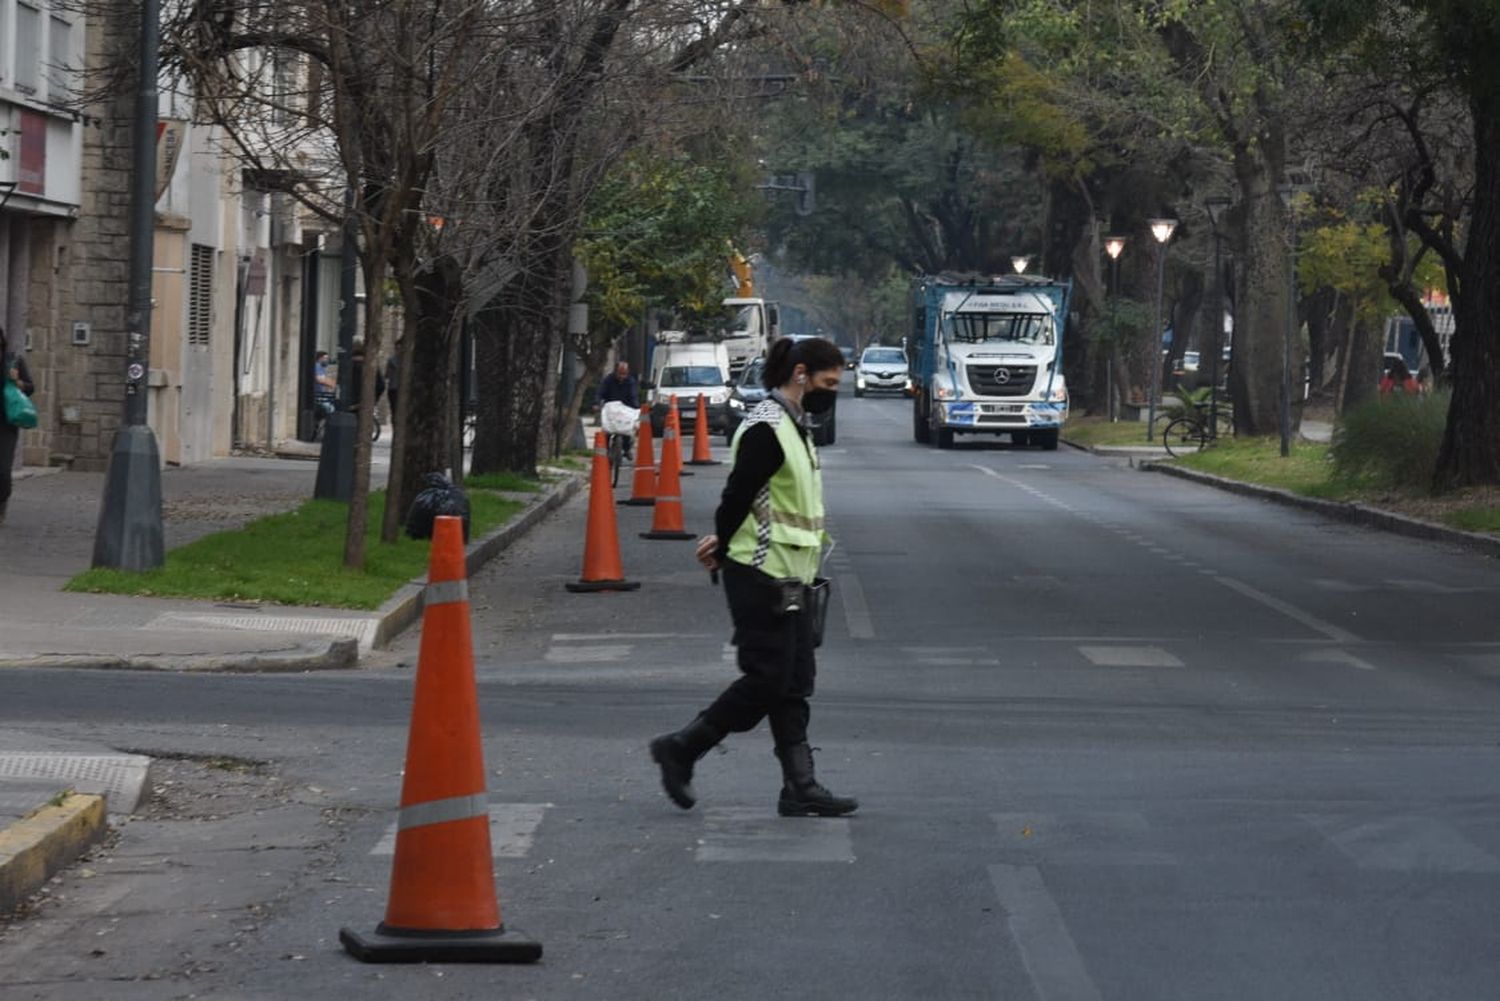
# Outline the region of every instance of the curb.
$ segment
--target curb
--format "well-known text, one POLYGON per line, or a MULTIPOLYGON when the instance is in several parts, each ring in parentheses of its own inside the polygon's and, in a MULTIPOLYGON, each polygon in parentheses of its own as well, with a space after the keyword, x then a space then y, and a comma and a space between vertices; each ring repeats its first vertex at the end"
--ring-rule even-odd
POLYGON ((1154 461, 1137 463, 1140 470, 1161 473, 1231 492, 1317 513, 1333 519, 1424 540, 1450 543, 1500 559, 1500 537, 1460 530, 1353 502, 1340 502, 1307 497, 1276 488, 1257 485, 1154 461))
POLYGON ((1149 461, 1153 459, 1168 457, 1165 448, 1146 445, 1131 446, 1119 445, 1089 445, 1062 438, 1061 442, 1076 450, 1103 457, 1124 457, 1149 461))
POLYGON ((26 818, 0 831, 0 914, 13 911, 58 871, 74 860, 102 836, 105 830, 105 800, 103 796, 71 794, 58 806, 44 806, 26 818))
POLYGON ((358 662, 358 639, 340 638, 322 644, 318 652, 266 653, 248 654, 159 656, 153 655, 118 656, 102 655, 43 655, 22 659, 0 659, 0 670, 28 668, 173 672, 276 673, 355 668, 358 662))
MULTIPOLYGON (((471 578, 488 562, 509 548, 547 516, 578 493, 583 483, 583 476, 570 475, 560 482, 552 485, 534 502, 505 524, 467 547, 465 556, 466 576, 471 578)), ((421 619, 425 580, 418 579, 404 586, 377 611, 378 619, 373 644, 377 648, 386 646, 406 629, 421 619)))

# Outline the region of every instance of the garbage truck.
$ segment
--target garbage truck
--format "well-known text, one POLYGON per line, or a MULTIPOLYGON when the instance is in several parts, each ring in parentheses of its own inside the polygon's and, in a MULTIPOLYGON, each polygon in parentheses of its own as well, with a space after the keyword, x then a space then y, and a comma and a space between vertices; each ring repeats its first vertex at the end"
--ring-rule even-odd
POLYGON ((915 441, 952 449, 958 434, 1008 435, 1011 443, 1055 450, 1068 410, 1068 393, 1060 366, 1071 283, 1038 275, 1016 274, 993 277, 946 275, 919 278, 914 284, 914 328, 907 345, 913 388, 913 430, 915 441))

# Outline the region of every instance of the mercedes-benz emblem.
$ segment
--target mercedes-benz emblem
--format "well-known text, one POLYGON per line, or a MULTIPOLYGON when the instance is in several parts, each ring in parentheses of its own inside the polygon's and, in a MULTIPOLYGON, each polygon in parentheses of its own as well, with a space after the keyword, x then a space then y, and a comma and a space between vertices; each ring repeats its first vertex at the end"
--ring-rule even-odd
POLYGON ((1011 379, 1011 373, 1008 368, 1000 367, 994 372, 994 381, 1000 385, 1007 385, 1011 379))

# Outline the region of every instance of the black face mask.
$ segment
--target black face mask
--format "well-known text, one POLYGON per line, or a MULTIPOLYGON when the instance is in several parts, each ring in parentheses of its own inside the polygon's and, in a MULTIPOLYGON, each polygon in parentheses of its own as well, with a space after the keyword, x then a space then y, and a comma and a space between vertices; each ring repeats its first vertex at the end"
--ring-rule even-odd
POLYGON ((808 388, 802 396, 801 405, 804 412, 813 415, 823 414, 832 409, 837 398, 837 392, 831 389, 817 388, 808 388))

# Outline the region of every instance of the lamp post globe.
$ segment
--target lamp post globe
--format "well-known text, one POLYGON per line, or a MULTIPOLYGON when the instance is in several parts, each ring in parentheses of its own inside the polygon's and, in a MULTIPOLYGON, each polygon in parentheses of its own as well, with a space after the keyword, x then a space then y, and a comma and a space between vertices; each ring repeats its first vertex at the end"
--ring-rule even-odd
POLYGON ((1176 218, 1155 218, 1147 221, 1153 238, 1157 241, 1157 287, 1154 322, 1152 337, 1151 367, 1151 379, 1148 403, 1148 415, 1146 439, 1150 443, 1153 434, 1162 373, 1161 343, 1163 330, 1162 322, 1164 290, 1164 275, 1166 247, 1178 224, 1176 218))

